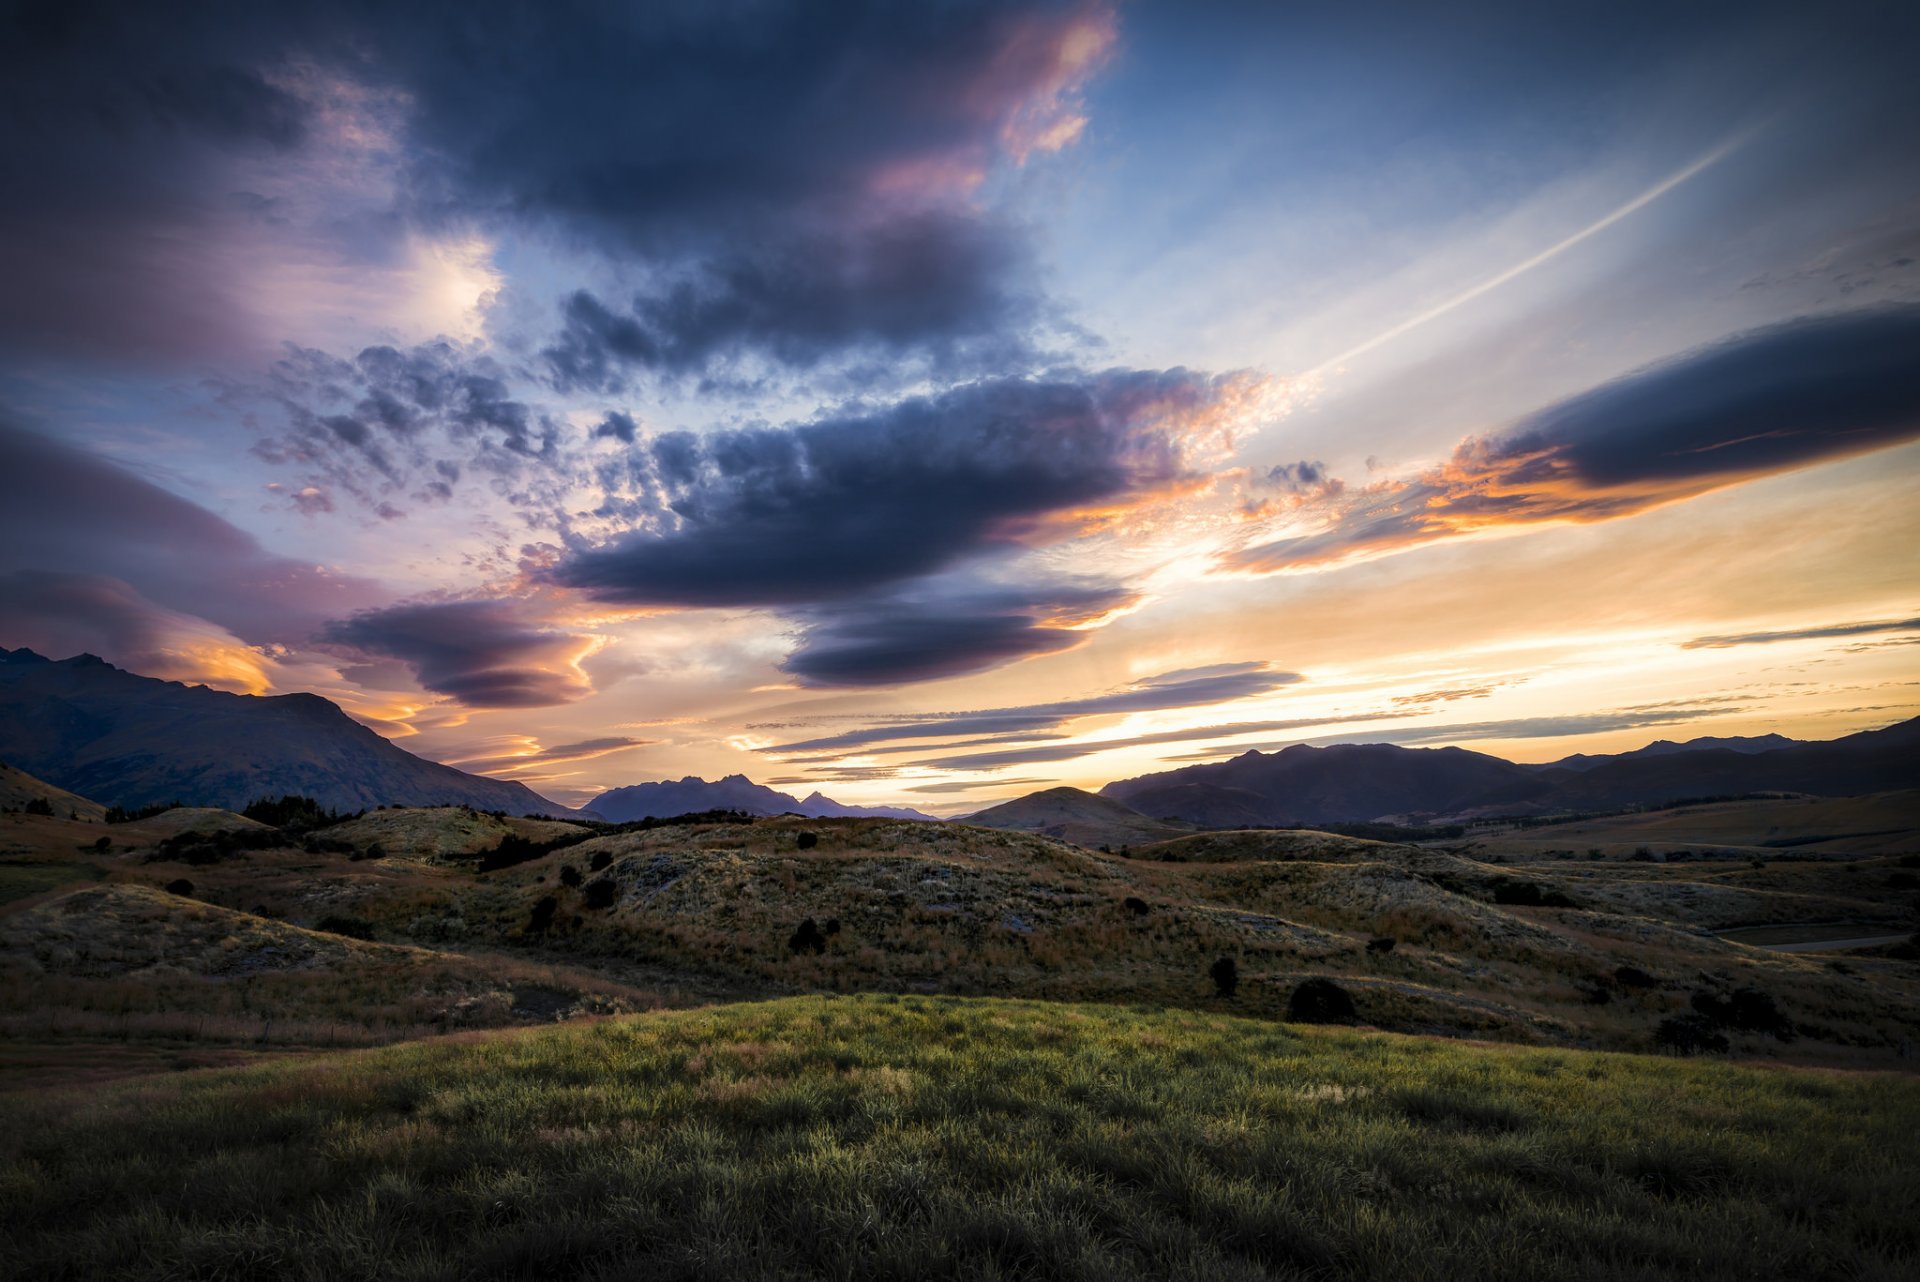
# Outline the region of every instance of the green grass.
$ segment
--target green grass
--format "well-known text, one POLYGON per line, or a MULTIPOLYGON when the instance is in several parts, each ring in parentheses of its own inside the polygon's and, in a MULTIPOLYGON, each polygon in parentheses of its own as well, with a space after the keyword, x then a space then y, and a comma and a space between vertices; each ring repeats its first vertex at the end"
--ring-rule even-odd
POLYGON ((1909 1078, 1818 1074, 1618 1055, 1484 1046, 1343 1030, 1307 1030, 1206 1014, 998 1000, 874 996, 798 998, 397 1047, 0 1102, 0 1276, 27 1278, 1090 1278, 1902 1278, 1920 1268, 1920 1183, 1907 1141, 1920 1127, 1920 1084, 1909 1078))

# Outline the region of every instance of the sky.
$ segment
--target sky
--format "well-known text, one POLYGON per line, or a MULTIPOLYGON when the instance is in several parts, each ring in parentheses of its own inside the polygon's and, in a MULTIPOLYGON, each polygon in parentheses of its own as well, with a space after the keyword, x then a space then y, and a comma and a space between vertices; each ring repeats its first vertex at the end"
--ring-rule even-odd
POLYGON ((63 3, 6 5, 0 89, 0 642, 252 695, 314 690, 416 754, 527 784, 567 805, 643 780, 740 773, 794 792, 955 814, 1058 783, 1082 786, 1304 741, 1457 745, 1529 762, 1710 734, 1829 738, 1920 714, 1920 11, 1909 4, 1140 3, 382 3, 63 3))

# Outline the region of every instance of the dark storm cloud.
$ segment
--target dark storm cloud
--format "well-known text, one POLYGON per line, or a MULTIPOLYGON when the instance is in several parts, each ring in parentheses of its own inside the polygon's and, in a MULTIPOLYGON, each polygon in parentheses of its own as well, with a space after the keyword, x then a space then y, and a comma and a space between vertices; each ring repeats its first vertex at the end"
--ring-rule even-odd
POLYGON ((1920 631, 1920 618, 1854 622, 1808 628, 1698 637, 1683 643, 1682 649, 1728 648, 1740 646, 1798 640, 1837 638, 1884 633, 1920 631))
POLYGON ((899 5, 867 0, 830 4, 612 5, 576 0, 537 5, 477 0, 455 7, 327 0, 158 6, 125 0, 80 4, 44 2, 15 7, 0 45, 0 117, 10 134, 0 176, 0 261, 16 288, 0 316, 10 336, 95 350, 189 352, 231 339, 234 320, 217 254, 204 253, 254 159, 311 151, 329 91, 343 81, 404 105, 394 181, 398 204, 382 245, 407 228, 526 227, 665 275, 639 302, 666 360, 680 368, 762 343, 780 360, 808 360, 844 340, 952 354, 1022 321, 1032 302, 1010 234, 976 217, 967 198, 999 156, 1019 159, 1072 137, 1077 89, 1112 42, 1112 15, 1099 5, 1007 0, 899 5))
POLYGON ((628 604, 726 606, 812 603, 866 592, 940 570, 970 554, 1013 545, 1034 521, 1067 517, 1076 508, 1140 503, 1191 478, 1192 441, 1241 382, 1174 370, 980 382, 866 412, 849 413, 793 428, 663 434, 607 466, 601 481, 626 495, 605 513, 634 522, 633 531, 600 547, 578 547, 551 573, 555 581, 604 601, 628 604))
POLYGON ((211 621, 249 642, 300 644, 325 620, 366 604, 378 594, 375 585, 267 553, 255 539, 214 514, 108 462, 36 434, 0 425, 0 572, 27 570, 106 577, 139 584, 142 596, 160 606, 211 621))
POLYGON ((1262 663, 1241 663, 1164 673, 1100 695, 1033 705, 932 715, 869 726, 832 735, 775 745, 765 751, 783 754, 841 753, 873 744, 906 739, 953 739, 979 735, 1013 734, 1051 730, 1080 717, 1205 706, 1266 693, 1306 680, 1300 674, 1275 670, 1262 663))
POLYGON ((613 439, 629 445, 635 442, 638 432, 638 426, 632 415, 619 411, 609 411, 600 423, 596 425, 591 434, 594 439, 613 439))
POLYGON ((1892 308, 1805 319, 1754 331, 1618 380, 1539 412, 1500 436, 1465 441, 1447 463, 1398 490, 1369 492, 1348 507, 1329 531, 1248 548, 1227 561, 1233 569, 1272 572, 1334 562, 1355 555, 1398 550, 1476 531, 1547 521, 1591 522, 1623 517, 1744 481, 1920 439, 1920 308, 1892 308))
POLYGON ((838 356, 896 361, 917 354, 938 374, 1022 362, 1031 357, 1025 332, 1039 317, 1040 305, 1021 282, 1034 276, 1024 250, 1006 230, 950 213, 919 213, 852 234, 807 233, 803 239, 709 261, 661 293, 637 295, 629 310, 616 310, 588 291, 577 291, 563 303, 564 329, 545 354, 560 390, 622 391, 634 369, 684 374, 750 355, 801 368, 838 356))
POLYGON ((1116 585, 964 591, 946 596, 922 591, 805 611, 798 646, 780 666, 806 685, 822 687, 883 685, 940 679, 984 670, 1012 661, 1071 648, 1085 641, 1088 634, 1073 627, 1134 603, 1137 595, 1116 585))
POLYGON ((423 687, 474 707, 539 707, 570 702, 591 692, 592 685, 577 664, 592 648, 592 639, 547 627, 518 602, 506 600, 464 600, 409 603, 363 612, 327 626, 321 639, 363 655, 393 658, 407 664, 423 687))

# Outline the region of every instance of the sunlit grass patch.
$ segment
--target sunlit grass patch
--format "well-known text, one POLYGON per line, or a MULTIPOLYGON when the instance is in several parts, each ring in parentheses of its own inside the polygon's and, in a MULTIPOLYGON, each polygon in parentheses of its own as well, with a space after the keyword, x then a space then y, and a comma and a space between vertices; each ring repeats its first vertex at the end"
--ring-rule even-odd
POLYGON ((1100 1277, 1903 1277, 1920 1264, 1920 1238, 1910 1216, 1920 1182, 1900 1138, 1920 1124, 1920 1085, 1906 1078, 1821 1076, 1641 1057, 1489 1047, 1172 1012, 973 999, 812 997, 445 1041, 0 1103, 0 1274, 22 1277, 1100 1277))

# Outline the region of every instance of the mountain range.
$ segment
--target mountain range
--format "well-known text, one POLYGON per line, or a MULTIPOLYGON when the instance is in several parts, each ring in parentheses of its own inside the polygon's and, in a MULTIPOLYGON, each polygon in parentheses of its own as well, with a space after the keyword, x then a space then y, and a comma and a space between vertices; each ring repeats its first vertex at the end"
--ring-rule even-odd
POLYGON ((754 782, 737 773, 711 782, 691 775, 676 781, 648 782, 609 790, 589 803, 587 810, 611 822, 626 822, 719 810, 737 811, 760 816, 796 814, 814 818, 878 817, 930 820, 935 817, 907 808, 854 806, 841 804, 815 791, 803 800, 754 782))
POLYGON ((1212 828, 1471 818, 1491 814, 1523 815, 1616 809, 1695 797, 1781 791, 1845 797, 1920 785, 1920 717, 1890 727, 1814 743, 1773 736, 1731 740, 1707 738, 1684 743, 1662 741, 1632 752, 1608 756, 1581 755, 1542 765, 1523 765, 1460 748, 1406 748, 1388 744, 1294 745, 1273 753, 1250 751, 1232 759, 1109 783, 1100 795, 1122 802, 1145 817, 1212 828))
POLYGON ((301 793, 332 809, 358 810, 379 805, 464 805, 513 814, 576 815, 519 783, 473 775, 408 753, 353 719, 328 699, 308 693, 267 696, 240 695, 132 674, 89 654, 55 662, 29 650, 0 650, 0 758, 42 780, 98 802, 130 809, 175 801, 237 810, 260 798, 301 793))

